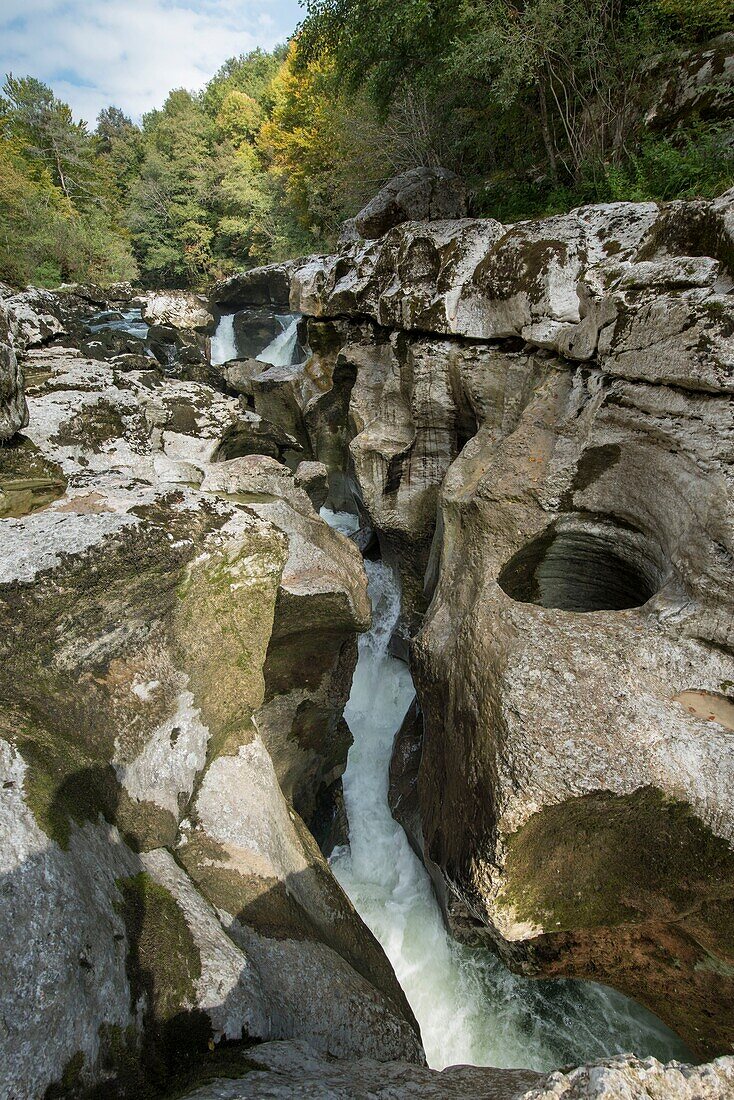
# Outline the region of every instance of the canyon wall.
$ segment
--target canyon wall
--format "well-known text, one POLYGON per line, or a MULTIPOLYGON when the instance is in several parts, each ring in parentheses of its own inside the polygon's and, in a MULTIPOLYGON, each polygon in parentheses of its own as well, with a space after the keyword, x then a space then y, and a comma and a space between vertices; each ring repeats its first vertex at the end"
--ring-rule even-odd
POLYGON ((734 792, 734 413, 734 194, 715 201, 590 206, 547 221, 506 226, 484 219, 401 223, 376 240, 355 239, 337 256, 314 258, 291 270, 291 308, 305 315, 312 354, 303 367, 253 380, 254 405, 265 416, 287 407, 287 429, 311 457, 327 464, 335 506, 351 495, 402 578, 406 616, 396 650, 409 646, 421 713, 407 759, 413 771, 409 831, 445 893, 447 913, 457 935, 490 940, 511 966, 529 975, 573 975, 612 983, 659 1013, 703 1057, 731 1049, 734 792))

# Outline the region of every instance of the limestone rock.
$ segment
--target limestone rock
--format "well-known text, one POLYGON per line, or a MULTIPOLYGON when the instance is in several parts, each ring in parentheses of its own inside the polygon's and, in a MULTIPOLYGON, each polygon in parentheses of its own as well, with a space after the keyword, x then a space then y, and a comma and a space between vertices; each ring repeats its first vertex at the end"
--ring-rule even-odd
POLYGON ((66 329, 59 315, 59 298, 51 292, 30 287, 4 299, 3 304, 9 318, 11 329, 17 346, 20 351, 39 346, 64 333, 66 329))
MULTIPOLYGON (((342 256, 307 260, 293 273, 291 307, 313 317, 365 316, 390 329, 455 335, 485 340, 516 338, 582 362, 596 357, 614 373, 627 353, 667 340, 666 354, 658 357, 656 372, 666 381, 692 389, 734 391, 734 371, 728 338, 733 280, 732 217, 733 193, 709 202, 677 203, 661 212, 653 203, 616 203, 582 208, 542 222, 525 222, 508 228, 487 219, 403 224, 381 239, 351 246, 342 256), (637 328, 647 333, 641 346, 637 328)), ((652 381, 653 366, 642 359, 637 376, 652 381)))
POLYGON ((155 371, 124 371, 65 347, 28 353, 29 441, 13 453, 17 474, 47 463, 61 478, 55 498, 0 519, 0 697, 0 807, 4 886, 0 911, 6 969, 0 999, 7 1029, 0 1045, 1 1079, 19 1094, 40 1095, 63 1080, 78 1089, 109 1088, 115 1075, 125 1096, 140 1093, 146 1073, 166 1083, 209 1057, 210 1042, 307 1036, 316 1048, 345 1056, 422 1059, 415 1023, 385 957, 339 888, 283 788, 307 811, 345 766, 348 741, 341 718, 355 658, 355 633, 369 623, 365 578, 357 550, 319 520, 307 495, 274 460, 243 460, 236 478, 230 464, 209 462, 239 409, 238 402, 191 383, 163 381, 155 371), (300 628, 321 641, 329 659, 307 668, 298 663, 300 628))
POLYGON ((271 307, 243 308, 234 314, 233 325, 236 345, 239 356, 244 358, 255 357, 277 337, 282 330, 279 322, 271 307))
POLYGON ((211 300, 218 307, 271 306, 287 309, 290 292, 290 278, 294 265, 293 261, 254 269, 236 274, 216 284, 211 294, 211 300))
POLYGON ((416 167, 390 180, 354 219, 354 226, 361 237, 371 239, 380 238, 397 225, 410 221, 432 221, 448 219, 460 219, 466 215, 466 195, 463 183, 455 173, 442 168, 416 167))
POLYGON ((511 431, 485 423, 452 466, 442 488, 439 574, 434 599, 414 648, 414 670, 426 728, 418 784, 426 853, 439 865, 450 888, 484 926, 509 962, 527 973, 564 974, 606 981, 648 1005, 702 1054, 724 1051, 731 1041, 731 949, 725 930, 731 915, 734 761, 731 731, 712 707, 734 684, 733 514, 729 459, 733 426, 728 397, 608 379, 597 369, 573 372, 552 362, 511 431), (688 710, 679 700, 690 689, 700 695, 688 710))
POLYGON ((324 463, 315 461, 303 461, 298 464, 294 476, 296 485, 304 489, 312 503, 315 510, 319 511, 326 501, 329 491, 328 470, 324 463))
POLYGON ((268 366, 255 358, 245 358, 228 361, 221 366, 222 376, 227 387, 236 393, 252 398, 254 394, 253 385, 253 379, 260 375, 268 366))
POLYGON ((11 335, 7 312, 0 304, 0 446, 28 423, 28 412, 24 392, 24 378, 22 369, 19 364, 11 335))
POLYGON ((734 103, 734 34, 722 34, 706 46, 689 52, 683 55, 666 81, 646 117, 646 125, 652 129, 668 131, 681 123, 689 124, 696 119, 730 121, 734 103))
POLYGON ((210 311, 205 297, 186 290, 148 292, 144 297, 143 318, 150 326, 164 325, 183 330, 192 330, 204 333, 212 332, 215 324, 214 317, 210 311))
POLYGON ((695 1067, 671 1063, 664 1067, 654 1059, 617 1058, 606 1063, 544 1075, 525 1070, 456 1066, 438 1072, 400 1063, 378 1063, 368 1058, 353 1062, 322 1059, 304 1043, 266 1043, 250 1051, 251 1070, 239 1080, 219 1080, 188 1094, 187 1100, 276 1100, 281 1097, 296 1100, 327 1097, 331 1100, 389 1100, 412 1097, 445 1100, 619 1100, 727 1100, 734 1085, 734 1058, 722 1058, 708 1066, 695 1067))

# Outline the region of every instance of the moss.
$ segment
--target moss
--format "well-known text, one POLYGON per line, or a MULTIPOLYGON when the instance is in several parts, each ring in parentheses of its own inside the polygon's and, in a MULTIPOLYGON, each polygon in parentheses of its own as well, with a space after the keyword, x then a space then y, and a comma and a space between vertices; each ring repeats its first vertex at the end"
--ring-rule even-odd
POLYGON ((127 963, 133 1010, 141 994, 150 994, 150 1007, 157 1021, 171 1020, 178 1012, 192 1007, 196 1000, 196 981, 201 977, 201 961, 200 954, 182 911, 171 893, 142 871, 134 877, 116 881, 123 900, 121 910, 131 945, 127 963))
POLYGON ((79 1095, 82 1082, 82 1077, 85 1060, 84 1052, 78 1051, 67 1063, 62 1074, 60 1081, 49 1086, 45 1091, 44 1100, 58 1100, 62 1098, 79 1095))
POLYGON ((140 1062, 140 1037, 135 1026, 131 1025, 124 1028, 118 1025, 103 1023, 98 1030, 100 1049, 100 1065, 102 1070, 114 1076, 118 1084, 118 1089, 122 1094, 138 1092, 142 1084, 142 1072, 140 1062))
POLYGON ((56 435, 49 441, 60 446, 74 447, 82 445, 87 449, 96 452, 102 451, 105 445, 113 440, 124 438, 129 434, 126 430, 120 410, 114 405, 102 399, 93 405, 83 406, 81 410, 61 425, 56 435))
POLYGON ((16 716, 15 728, 8 731, 7 716, 4 726, 28 767, 23 781, 25 800, 41 829, 65 850, 68 846, 71 822, 95 821, 100 814, 114 822, 120 789, 113 766, 93 762, 75 745, 63 737, 55 736, 39 724, 24 716, 16 716))
POLYGON ((178 818, 170 811, 159 806, 151 801, 134 799, 121 787, 119 793, 116 815, 115 819, 127 842, 137 851, 144 851, 163 846, 173 846, 178 830, 178 818))
POLYGON ((722 902, 729 913, 734 892, 734 854, 724 840, 714 835, 692 812, 687 803, 668 799, 655 787, 645 787, 625 797, 601 791, 545 808, 507 839, 506 882, 497 900, 512 909, 516 918, 553 931, 609 926, 648 919, 677 920, 695 910, 703 914, 716 901, 722 902))
POLYGON ((216 745, 228 744, 231 752, 251 736, 251 715, 261 705, 264 691, 263 667, 274 620, 276 596, 287 549, 286 539, 276 529, 244 531, 238 553, 213 552, 207 560, 194 563, 183 583, 178 584, 173 636, 181 665, 186 668, 205 724, 210 731, 216 745))
POLYGON ((209 1048, 212 1035, 210 1017, 197 1007, 196 981, 201 977, 201 956, 183 912, 169 891, 155 881, 144 871, 135 876, 117 881, 121 901, 119 907, 125 923, 129 947, 126 966, 131 995, 131 1009, 135 1014, 139 1002, 143 1003, 143 1040, 142 1059, 148 1078, 156 1088, 165 1088, 172 1077, 196 1064, 209 1048))

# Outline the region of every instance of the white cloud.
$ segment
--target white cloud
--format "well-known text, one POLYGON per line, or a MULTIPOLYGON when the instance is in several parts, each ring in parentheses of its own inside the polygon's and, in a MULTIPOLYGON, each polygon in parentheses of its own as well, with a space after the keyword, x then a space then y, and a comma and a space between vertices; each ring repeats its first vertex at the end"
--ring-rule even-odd
POLYGON ((147 111, 161 105, 171 87, 200 88, 227 58, 260 46, 269 49, 289 35, 302 15, 296 0, 190 0, 65 0, 3 0, 0 10, 0 73, 11 71, 16 75, 34 75, 50 84, 58 97, 70 103, 76 115, 92 123, 101 108, 114 103, 136 119, 147 111))

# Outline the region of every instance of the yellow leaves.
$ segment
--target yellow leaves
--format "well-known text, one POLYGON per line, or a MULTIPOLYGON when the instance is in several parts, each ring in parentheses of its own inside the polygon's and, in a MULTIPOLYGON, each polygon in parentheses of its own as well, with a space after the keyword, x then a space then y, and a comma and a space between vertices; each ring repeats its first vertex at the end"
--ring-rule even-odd
POLYGON ((216 123, 223 136, 230 140, 235 147, 239 147, 253 139, 260 129, 263 119, 263 112, 261 106, 251 97, 242 91, 234 89, 225 96, 216 118, 216 123))

